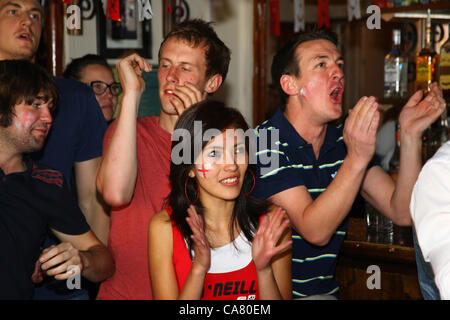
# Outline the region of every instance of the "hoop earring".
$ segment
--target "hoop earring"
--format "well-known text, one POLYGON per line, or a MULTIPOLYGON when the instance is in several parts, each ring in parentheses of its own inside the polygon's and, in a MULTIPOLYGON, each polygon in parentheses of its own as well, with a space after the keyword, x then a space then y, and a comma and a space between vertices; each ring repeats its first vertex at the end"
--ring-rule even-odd
POLYGON ((197 194, 196 198, 193 203, 189 198, 187 192, 187 186, 189 178, 188 176, 185 183, 185 194, 186 198, 191 205, 195 204, 198 200, 199 196, 199 187, 197 183, 197 194))
POLYGON ((242 193, 243 196, 247 196, 251 194, 254 189, 256 181, 256 179, 254 174, 250 169, 248 170, 251 174, 253 179, 253 183, 252 187, 249 192, 245 193, 242 193))

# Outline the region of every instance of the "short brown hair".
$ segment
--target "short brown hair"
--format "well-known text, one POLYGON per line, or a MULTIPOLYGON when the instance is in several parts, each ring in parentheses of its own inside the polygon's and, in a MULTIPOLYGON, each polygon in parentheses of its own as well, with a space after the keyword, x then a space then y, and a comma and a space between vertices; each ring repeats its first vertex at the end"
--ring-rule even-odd
POLYGON ((45 102, 52 100, 54 106, 57 106, 58 100, 58 91, 57 86, 52 77, 41 67, 26 60, 4 60, 0 62, 0 126, 7 127, 11 125, 14 114, 14 107, 24 101, 28 104, 31 104, 43 90, 45 102))
POLYGON ((176 25, 174 27, 165 37, 159 49, 158 57, 160 60, 161 49, 166 41, 171 38, 174 38, 186 41, 194 47, 205 46, 206 72, 205 76, 208 78, 216 74, 220 74, 224 83, 227 74, 230 61, 231 51, 217 35, 212 27, 210 22, 206 22, 200 19, 191 19, 176 25))
POLYGON ((278 90, 283 103, 286 103, 288 95, 282 90, 280 83, 281 77, 286 74, 297 77, 300 75, 299 62, 296 54, 296 50, 300 44, 310 41, 319 40, 328 40, 337 46, 338 42, 337 35, 333 32, 327 29, 317 29, 312 31, 299 34, 288 41, 276 54, 273 58, 271 67, 272 79, 272 83, 278 90))

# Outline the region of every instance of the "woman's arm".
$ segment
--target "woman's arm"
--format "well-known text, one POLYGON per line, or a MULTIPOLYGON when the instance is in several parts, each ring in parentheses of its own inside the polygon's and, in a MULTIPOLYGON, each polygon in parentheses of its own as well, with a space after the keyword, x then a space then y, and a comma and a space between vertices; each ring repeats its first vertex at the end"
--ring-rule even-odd
POLYGON ((175 270, 173 262, 173 251, 172 228, 169 216, 164 209, 153 216, 149 225, 148 240, 149 244, 148 248, 149 252, 149 270, 151 282, 153 297, 156 300, 173 300, 177 299, 179 293, 175 270))
POLYGON ((203 290, 204 280, 210 265, 210 249, 204 232, 203 221, 202 217, 198 215, 193 207, 188 209, 189 216, 187 221, 193 232, 193 236, 195 256, 189 273, 181 291, 179 293, 175 269, 173 262, 173 249, 172 226, 169 216, 165 210, 158 213, 152 218, 149 227, 149 262, 151 282, 154 300, 197 300, 201 298, 203 290))

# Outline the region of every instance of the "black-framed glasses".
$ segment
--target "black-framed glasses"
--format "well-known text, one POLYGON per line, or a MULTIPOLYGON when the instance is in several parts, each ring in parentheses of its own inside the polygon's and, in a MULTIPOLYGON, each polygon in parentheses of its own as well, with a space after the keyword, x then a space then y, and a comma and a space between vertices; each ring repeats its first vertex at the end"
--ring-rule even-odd
POLYGON ((112 95, 114 96, 118 96, 122 91, 121 84, 117 82, 114 82, 108 85, 108 84, 102 81, 93 81, 88 83, 88 84, 93 90, 96 95, 100 95, 106 92, 107 89, 109 88, 112 95))

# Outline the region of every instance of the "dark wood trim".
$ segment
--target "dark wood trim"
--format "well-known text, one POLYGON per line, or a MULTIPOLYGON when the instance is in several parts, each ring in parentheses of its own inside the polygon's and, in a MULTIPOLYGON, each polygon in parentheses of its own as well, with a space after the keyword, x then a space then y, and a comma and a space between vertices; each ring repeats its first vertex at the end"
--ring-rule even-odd
POLYGON ((61 76, 63 71, 63 41, 64 43, 63 34, 64 30, 63 3, 60 1, 49 1, 46 9, 45 32, 46 44, 47 42, 46 55, 47 59, 46 64, 48 72, 56 76, 61 76))
POLYGON ((254 69, 253 84, 253 125, 257 125, 265 119, 266 101, 267 92, 266 87, 267 87, 266 80, 266 29, 267 23, 266 19, 267 13, 267 4, 266 0, 254 0, 254 20, 253 43, 254 50, 253 51, 254 64, 253 69, 254 69))

